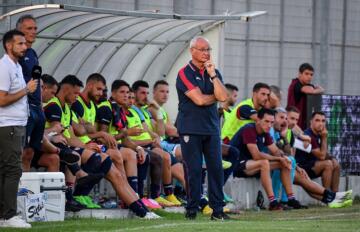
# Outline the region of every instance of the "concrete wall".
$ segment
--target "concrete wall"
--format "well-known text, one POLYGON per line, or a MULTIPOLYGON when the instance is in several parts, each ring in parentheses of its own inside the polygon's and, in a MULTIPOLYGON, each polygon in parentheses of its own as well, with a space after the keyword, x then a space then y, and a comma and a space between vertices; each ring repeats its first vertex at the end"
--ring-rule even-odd
MULTIPOLYGON (((234 207, 238 209, 254 209, 256 206, 256 201, 257 195, 259 190, 262 191, 265 201, 265 205, 267 208, 268 201, 264 190, 260 183, 259 179, 253 178, 230 178, 227 182, 223 190, 234 199, 234 207)), ((339 191, 343 191, 351 189, 353 190, 353 197, 357 196, 360 197, 360 180, 360 176, 348 176, 348 186, 346 189, 346 178, 341 176, 340 180, 340 184, 339 191)), ((302 187, 294 185, 294 193, 296 198, 304 205, 324 205, 323 203, 317 200, 312 198, 304 191, 302 187)), ((100 193, 105 193, 105 195, 111 197, 115 197, 116 195, 109 182, 103 180, 100 184, 100 193)), ((321 184, 321 178, 313 180, 320 184, 321 184)))
MULTIPOLYGON (((234 199, 236 207, 243 209, 251 209, 256 207, 256 200, 259 189, 263 193, 265 201, 265 205, 268 206, 268 201, 265 192, 260 183, 259 179, 253 178, 230 178, 226 184, 225 188, 225 192, 234 199)), ((341 176, 340 181, 339 191, 343 191, 351 189, 353 190, 353 197, 360 196, 360 187, 358 183, 360 183, 360 176, 348 176, 348 186, 346 189, 346 178, 341 176)), ((312 198, 299 186, 294 185, 294 193, 296 197, 302 204, 307 205, 325 205, 317 200, 312 198)), ((321 185, 321 180, 322 179, 318 178, 314 180, 321 185)))

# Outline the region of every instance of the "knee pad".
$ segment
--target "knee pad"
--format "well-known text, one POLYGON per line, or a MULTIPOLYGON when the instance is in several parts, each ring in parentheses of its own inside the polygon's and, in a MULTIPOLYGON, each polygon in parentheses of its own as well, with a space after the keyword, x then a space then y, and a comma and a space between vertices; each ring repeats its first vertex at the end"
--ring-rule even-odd
POLYGON ((82 165, 83 170, 88 173, 99 173, 101 168, 101 155, 98 153, 94 153, 88 160, 85 164, 82 165))
POLYGON ((105 175, 110 171, 112 164, 112 162, 109 156, 102 162, 101 161, 100 171, 105 175))
POLYGON ((76 162, 75 164, 69 165, 67 165, 67 166, 69 170, 72 174, 73 175, 75 176, 78 171, 82 169, 80 167, 76 162))

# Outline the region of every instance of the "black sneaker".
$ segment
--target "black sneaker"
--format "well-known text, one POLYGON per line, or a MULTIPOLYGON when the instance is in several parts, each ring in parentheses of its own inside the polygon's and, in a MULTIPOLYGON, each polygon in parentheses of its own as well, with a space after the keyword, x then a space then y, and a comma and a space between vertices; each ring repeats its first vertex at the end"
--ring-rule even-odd
POLYGON ((72 149, 68 148, 61 148, 59 154, 60 161, 68 165, 76 164, 79 161, 80 157, 80 156, 74 153, 72 149))
POLYGON ((67 200, 65 206, 65 211, 76 212, 77 212, 81 210, 87 208, 76 201, 74 200, 67 200))
POLYGON ((283 210, 289 210, 294 209, 288 205, 288 202, 280 202, 281 206, 282 206, 283 210))
POLYGON ((304 205, 300 205, 302 204, 297 200, 295 199, 291 199, 290 201, 289 199, 287 205, 293 208, 294 209, 307 209, 308 207, 304 205))
POLYGON ((213 212, 211 216, 211 220, 220 220, 222 221, 231 219, 227 214, 223 212, 219 212, 217 213, 213 212))
POLYGON ((272 201, 274 202, 270 202, 269 206, 269 210, 272 211, 282 211, 283 209, 282 205, 278 202, 276 201, 272 201))
POLYGON ((256 200, 257 207, 259 207, 261 209, 266 209, 264 205, 264 197, 261 191, 259 189, 258 194, 256 200))
POLYGON ((197 215, 197 213, 198 212, 194 211, 187 210, 185 214, 185 218, 189 220, 195 220, 197 215))

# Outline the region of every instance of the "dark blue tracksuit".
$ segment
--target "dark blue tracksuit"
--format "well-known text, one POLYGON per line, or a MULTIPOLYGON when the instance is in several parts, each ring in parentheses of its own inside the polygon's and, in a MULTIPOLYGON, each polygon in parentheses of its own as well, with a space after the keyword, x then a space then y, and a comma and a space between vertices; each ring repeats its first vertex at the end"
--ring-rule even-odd
MULTIPOLYGON (((40 80, 39 79, 37 88, 34 93, 28 94, 28 98, 29 108, 30 112, 26 129, 26 134, 25 147, 30 147, 36 150, 41 150, 42 142, 45 126, 45 116, 42 109, 40 80)), ((21 65, 25 82, 28 83, 32 78, 32 70, 35 65, 39 65, 37 53, 32 48, 28 48, 24 56, 19 61, 20 65, 21 65)))
MULTIPOLYGON (((208 184, 209 204, 215 213, 222 212, 224 204, 223 199, 223 193, 222 189, 224 180, 221 159, 221 153, 220 126, 216 103, 206 106, 199 106, 194 103, 186 96, 186 92, 193 90, 195 88, 199 88, 203 94, 214 94, 214 87, 207 72, 199 69, 190 62, 178 72, 176 84, 179 100, 179 111, 177 125, 180 137, 183 160, 184 160, 185 176, 187 187, 187 211, 197 211, 198 209, 201 196, 202 160, 203 155, 204 155, 208 173, 208 184)), ((220 73, 216 71, 219 78, 222 80, 220 73)))

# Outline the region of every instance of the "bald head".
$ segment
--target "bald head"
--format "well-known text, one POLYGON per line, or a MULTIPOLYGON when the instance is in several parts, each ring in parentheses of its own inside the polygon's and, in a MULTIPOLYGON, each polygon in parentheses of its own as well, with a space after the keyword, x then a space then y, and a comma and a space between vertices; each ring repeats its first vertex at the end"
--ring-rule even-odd
POLYGON ((196 44, 199 42, 205 43, 204 42, 208 44, 208 45, 210 44, 207 38, 201 36, 197 36, 193 38, 190 42, 190 48, 196 47, 196 44))

